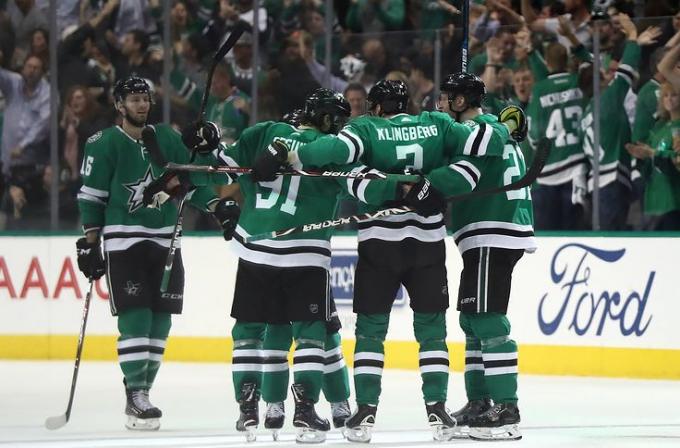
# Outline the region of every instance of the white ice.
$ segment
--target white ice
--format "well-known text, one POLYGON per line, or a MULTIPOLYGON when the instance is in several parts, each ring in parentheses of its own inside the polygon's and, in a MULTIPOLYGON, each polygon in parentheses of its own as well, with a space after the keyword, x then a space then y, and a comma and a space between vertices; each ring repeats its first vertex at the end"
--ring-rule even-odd
MULTIPOLYGON (((63 413, 67 403, 72 371, 72 362, 4 362, 0 363, 0 447, 84 448, 185 447, 244 447, 246 443, 233 427, 237 416, 228 364, 164 363, 150 398, 164 413, 160 432, 149 433, 130 432, 124 428, 124 394, 118 365, 110 362, 84 362, 81 366, 75 402, 70 422, 60 430, 50 431, 43 426, 46 417, 63 413)), ((519 395, 524 439, 518 442, 502 442, 502 446, 546 448, 568 447, 581 448, 680 447, 680 382, 522 375, 520 379, 519 395)), ((418 372, 412 371, 386 370, 383 379, 383 392, 371 445, 378 447, 431 447, 435 444, 426 425, 418 372)), ((275 443, 264 429, 259 429, 257 441, 248 447, 282 447, 295 445, 293 428, 287 420, 280 441, 275 443)), ((453 373, 449 385, 449 407, 456 408, 465 403, 462 374, 453 373)), ((326 445, 349 446, 336 429, 329 434, 326 445)), ((498 442, 479 442, 460 440, 445 445, 498 446, 498 442)), ((329 418, 329 407, 323 400, 317 408, 329 418)), ((290 399, 285 405, 289 413, 294 409, 290 399)))

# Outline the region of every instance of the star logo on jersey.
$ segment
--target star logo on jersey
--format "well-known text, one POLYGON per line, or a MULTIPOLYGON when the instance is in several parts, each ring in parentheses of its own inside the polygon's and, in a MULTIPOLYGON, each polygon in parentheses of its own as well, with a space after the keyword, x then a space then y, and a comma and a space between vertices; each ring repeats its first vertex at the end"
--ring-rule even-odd
MULTIPOLYGON (((139 209, 143 204, 143 193, 145 189, 151 182, 155 180, 151 170, 151 166, 149 166, 144 176, 135 182, 122 185, 130 192, 130 196, 128 200, 129 208, 129 212, 131 213, 139 209)), ((160 209, 160 204, 156 204, 154 208, 160 209)))

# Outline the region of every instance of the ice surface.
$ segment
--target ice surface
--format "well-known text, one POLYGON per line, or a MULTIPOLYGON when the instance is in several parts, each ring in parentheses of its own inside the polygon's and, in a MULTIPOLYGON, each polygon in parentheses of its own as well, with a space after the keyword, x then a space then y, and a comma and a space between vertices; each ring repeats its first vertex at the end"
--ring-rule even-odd
MULTIPOLYGON (((166 363, 161 369, 150 399, 164 411, 160 432, 146 433, 131 432, 124 428, 124 392, 118 365, 110 362, 82 362, 71 421, 59 431, 49 431, 43 426, 46 417, 63 413, 67 403, 72 371, 72 362, 53 361, 39 362, 2 361, 0 365, 0 447, 82 448, 197 447, 201 448, 246 446, 244 439, 234 428, 237 412, 228 364, 166 363)), ((680 447, 680 382, 571 377, 524 376, 520 376, 520 406, 524 439, 518 442, 507 442, 509 447, 580 448, 680 447)), ((383 389, 372 445, 378 447, 430 447, 434 445, 426 422, 420 390, 420 378, 416 371, 385 370, 383 389)), ((256 441, 248 447, 283 447, 295 445, 293 427, 287 419, 279 442, 274 443, 262 424, 256 441)), ((465 402, 462 374, 452 373, 449 386, 449 406, 456 409, 465 402)), ((336 429, 329 434, 326 445, 349 445, 336 429)), ((498 443, 457 440, 444 445, 492 446, 498 448, 498 443)), ((330 407, 322 400, 318 408, 323 415, 330 418, 330 407)), ((290 416, 293 408, 290 396, 286 408, 290 416)))

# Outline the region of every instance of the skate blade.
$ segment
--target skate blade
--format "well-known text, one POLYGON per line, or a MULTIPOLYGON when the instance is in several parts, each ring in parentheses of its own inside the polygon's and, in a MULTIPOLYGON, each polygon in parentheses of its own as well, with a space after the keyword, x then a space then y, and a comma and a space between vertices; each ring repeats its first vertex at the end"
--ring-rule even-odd
POLYGON ((280 429, 270 429, 273 441, 278 441, 279 439, 279 437, 280 429))
POLYGON ((160 429, 160 423, 158 418, 141 419, 133 416, 128 416, 128 419, 125 425, 127 429, 131 430, 140 431, 155 431, 160 429))
POLYGON ((474 440, 481 441, 513 441, 522 439, 521 432, 517 424, 513 424, 494 428, 470 428, 469 438, 474 440))
POLYGON ((369 443, 371 439, 372 434, 371 433, 372 427, 368 426, 358 426, 360 427, 351 428, 345 427, 342 431, 343 436, 349 441, 353 442, 362 443, 369 443))
POLYGON ((320 431, 309 428, 302 428, 298 427, 296 433, 296 443, 310 443, 308 444, 316 443, 321 443, 325 442, 326 438, 326 434, 324 431, 320 431))
POLYGON ((444 442, 449 441, 453 439, 460 438, 468 438, 468 435, 461 435, 460 427, 454 426, 455 427, 450 427, 443 425, 431 425, 433 433, 433 439, 438 442, 444 442))

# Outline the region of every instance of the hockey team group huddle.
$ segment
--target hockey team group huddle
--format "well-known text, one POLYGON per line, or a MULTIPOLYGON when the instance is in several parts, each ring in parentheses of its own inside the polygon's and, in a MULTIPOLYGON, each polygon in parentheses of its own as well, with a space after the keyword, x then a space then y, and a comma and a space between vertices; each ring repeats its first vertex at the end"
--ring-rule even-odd
MULTIPOLYGON (((321 392, 330 404, 332 424, 351 442, 370 442, 374 425, 380 421, 379 404, 384 363, 384 346, 392 305, 402 284, 408 292, 419 359, 424 406, 423 423, 432 427, 434 439, 520 440, 517 388, 517 343, 511 339, 507 313, 513 268, 524 253, 536 250, 530 189, 533 164, 528 173, 519 144, 527 135, 525 112, 515 106, 506 107, 498 116, 483 113, 481 106, 486 90, 480 77, 462 72, 445 76, 436 113, 406 114, 409 93, 404 82, 380 80, 368 92, 367 114, 350 120, 350 106, 342 95, 321 87, 309 93, 301 110, 291 111, 279 122, 261 122, 245 130, 232 146, 222 145, 216 124, 200 119, 178 133, 168 125, 146 125, 152 98, 146 81, 136 77, 119 80, 114 89, 115 106, 123 123, 92 135, 86 144, 78 202, 85 236, 77 241, 78 268, 92 281, 107 275, 111 309, 120 331, 117 347, 127 398, 128 429, 158 430, 162 414, 149 397, 163 355, 173 315, 183 311, 184 272, 178 240, 185 201, 215 217, 239 259, 231 315, 234 319, 232 363, 233 388, 240 415, 235 427, 251 442, 260 423, 259 402, 265 402, 264 426, 276 440, 286 418, 284 404, 289 388, 288 352, 294 341, 292 395, 295 405, 292 420, 298 443, 323 443, 331 424, 314 409, 321 392), (339 220, 338 201, 349 198, 359 201, 360 214, 352 217, 358 228, 358 255, 352 304, 356 319, 353 371, 356 407, 350 408, 349 374, 341 351, 340 326, 329 282, 332 232, 339 220), (450 204, 450 230, 464 262, 457 295, 458 322, 465 335, 465 406, 451 414, 446 406, 449 371, 446 323, 450 287, 447 282, 444 214, 450 204), (215 196, 217 184, 223 197, 215 196)), ((545 162, 539 151, 533 165, 545 162)))

